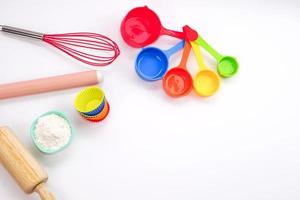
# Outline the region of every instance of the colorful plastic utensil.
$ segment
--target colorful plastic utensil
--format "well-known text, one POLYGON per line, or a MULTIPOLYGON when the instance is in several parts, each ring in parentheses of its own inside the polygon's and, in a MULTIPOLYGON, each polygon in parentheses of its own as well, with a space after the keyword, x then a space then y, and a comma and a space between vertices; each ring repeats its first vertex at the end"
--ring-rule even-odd
POLYGON ((172 55, 180 50, 184 47, 185 42, 183 39, 182 41, 176 44, 176 45, 169 49, 164 51, 158 48, 154 47, 149 47, 145 48, 139 53, 137 57, 135 66, 136 72, 139 76, 141 78, 146 81, 156 81, 162 79, 168 69, 169 63, 169 59, 172 55))
POLYGON ((155 12, 146 6, 142 7, 137 7, 129 11, 123 20, 121 24, 121 34, 125 42, 130 46, 139 48, 144 47, 152 43, 159 38, 160 35, 167 35, 181 39, 184 39, 184 34, 181 32, 170 30, 163 27, 159 18, 155 12))
POLYGON ((210 45, 194 30, 188 26, 187 25, 183 27, 183 29, 189 41, 194 41, 198 44, 200 45, 214 57, 217 61, 217 70, 220 76, 227 78, 231 77, 237 73, 239 66, 237 61, 234 57, 228 56, 224 56, 219 53, 210 45))
POLYGON ((219 74, 220 75, 225 78, 227 78, 231 77, 237 73, 238 69, 239 66, 237 61, 234 57, 228 56, 224 56, 219 53, 211 46, 199 35, 196 41, 195 42, 202 46, 205 49, 216 59, 218 63, 217 66, 217 70, 219 74))
POLYGON ((172 69, 167 72, 163 79, 163 86, 164 90, 169 96, 174 97, 178 97, 186 95, 192 90, 193 82, 193 80, 190 74, 187 70, 186 64, 191 50, 191 46, 189 42, 185 42, 185 44, 180 64, 176 67, 172 69))
POLYGON ((220 79, 218 75, 213 71, 211 70, 205 65, 203 57, 200 51, 200 46, 195 43, 196 42, 191 42, 191 45, 193 49, 198 62, 199 68, 200 70, 194 78, 193 85, 195 90, 200 96, 204 96, 206 97, 211 96, 217 92, 220 86, 220 79))

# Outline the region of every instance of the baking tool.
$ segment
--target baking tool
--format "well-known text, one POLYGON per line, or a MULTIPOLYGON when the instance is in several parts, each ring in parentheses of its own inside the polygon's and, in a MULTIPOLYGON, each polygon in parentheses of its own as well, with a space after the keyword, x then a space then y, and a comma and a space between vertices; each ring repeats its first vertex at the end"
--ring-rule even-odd
POLYGON ((169 58, 175 53, 182 49, 184 46, 185 41, 183 40, 182 40, 170 49, 164 51, 158 48, 152 47, 148 47, 143 49, 137 56, 135 68, 137 73, 140 77, 141 78, 147 81, 154 81, 162 79, 168 69, 169 63, 169 58))
POLYGON ((221 55, 220 53, 219 53, 210 45, 194 30, 188 26, 185 26, 184 28, 185 32, 188 32, 187 38, 188 36, 190 41, 194 41, 198 44, 200 45, 214 57, 217 61, 217 70, 220 76, 227 78, 231 77, 237 73, 239 66, 237 61, 234 57, 221 55))
POLYGON ((193 80, 190 74, 187 70, 186 66, 189 55, 191 50, 191 46, 189 42, 185 42, 185 44, 182 57, 180 64, 176 67, 172 69, 167 72, 163 79, 163 86, 164 90, 169 96, 174 97, 179 97, 185 95, 186 95, 191 91, 193 84, 193 80))
POLYGON ((83 32, 76 33, 54 34, 45 34, 22 29, 8 26, 4 25, 0 25, 0 29, 4 32, 10 33, 27 37, 35 39, 41 40, 57 48, 77 60, 86 64, 99 67, 108 65, 112 63, 116 59, 120 53, 120 51, 116 43, 107 37, 103 35, 95 33, 83 32))
POLYGON ((6 169, 19 185, 25 193, 31 194, 29 193, 37 192, 40 196, 42 200, 56 200, 52 193, 49 192, 45 184, 47 182, 48 176, 44 170, 34 158, 21 143, 13 133, 11 129, 7 127, 0 127, 0 160, 3 165, 6 169))
POLYGON ((105 108, 107 102, 105 98, 104 98, 100 106, 98 107, 100 108, 96 110, 98 111, 94 113, 96 114, 86 114, 82 112, 79 112, 80 114, 88 118, 91 117, 95 117, 99 115, 101 115, 101 114, 105 108))
POLYGON ((82 114, 86 115, 88 117, 92 117, 99 114, 100 113, 101 113, 105 106, 105 101, 106 103, 105 96, 103 100, 101 103, 98 107, 96 107, 98 108, 93 111, 86 113, 83 112, 82 114))
POLYGON ((136 48, 144 47, 152 43, 159 38, 160 35, 167 35, 181 39, 184 39, 184 34, 181 32, 170 30, 163 27, 159 18, 155 12, 146 6, 142 7, 137 7, 128 12, 128 13, 123 20, 121 24, 121 34, 125 42, 129 45, 133 47, 138 47, 136 48))
POLYGON ((237 61, 234 57, 228 56, 224 56, 219 53, 214 49, 199 35, 198 39, 195 42, 199 44, 204 48, 216 59, 218 63, 217 66, 217 70, 219 74, 220 75, 225 78, 227 78, 231 77, 237 73, 238 69, 239 66, 237 61))
POLYGON ((61 151, 68 147, 71 143, 73 139, 74 133, 75 132, 74 129, 65 114, 59 111, 50 111, 38 117, 33 123, 31 127, 31 128, 30 132, 31 136, 33 142, 37 148, 39 150, 43 153, 48 154, 53 154, 61 151), (71 135, 67 144, 58 149, 55 150, 47 148, 43 146, 37 141, 35 132, 36 126, 38 122, 39 118, 40 118, 44 116, 51 115, 49 114, 54 114, 59 116, 66 120, 66 121, 70 127, 71 131, 71 135))
POLYGON ((90 121, 95 122, 99 122, 104 120, 108 115, 110 111, 110 106, 108 102, 106 100, 105 105, 103 111, 97 115, 92 117, 88 116, 85 115, 81 113, 82 117, 87 120, 90 121))
POLYGON ((105 100, 105 96, 104 92, 100 88, 96 86, 91 86, 93 87, 88 87, 79 92, 79 93, 76 98, 74 104, 77 111, 84 114, 89 116, 93 116, 98 114, 102 111, 104 106, 103 103, 105 100))
POLYGON ((206 97, 211 96, 216 92, 217 92, 220 86, 220 79, 218 75, 213 71, 208 68, 205 64, 201 53, 200 50, 200 46, 195 43, 196 42, 191 42, 191 45, 193 49, 198 62, 199 68, 200 69, 196 76, 194 78, 193 84, 196 92, 200 95, 206 97))
POLYGON ((98 87, 94 86, 92 87, 88 87, 80 91, 77 96, 74 103, 75 107, 75 108, 84 119, 94 122, 99 122, 105 119, 107 116, 110 110, 110 108, 109 104, 106 99, 105 96, 104 92, 98 87))
POLYGON ((190 43, 196 56, 200 71, 197 74, 194 78, 193 83, 194 88, 195 90, 199 95, 207 97, 213 95, 219 89, 220 85, 220 79, 218 75, 213 71, 208 68, 204 62, 204 60, 200 50, 200 46, 196 43, 194 42, 198 37, 198 33, 192 29, 188 26, 183 26, 183 30, 186 36, 186 38, 190 43))
POLYGON ((5 84, 0 85, 0 99, 3 99, 28 95, 46 92, 66 89, 84 86, 93 85, 97 84, 103 80, 103 77, 101 73, 93 70, 94 71, 89 71, 57 76, 32 80, 25 81, 5 84))

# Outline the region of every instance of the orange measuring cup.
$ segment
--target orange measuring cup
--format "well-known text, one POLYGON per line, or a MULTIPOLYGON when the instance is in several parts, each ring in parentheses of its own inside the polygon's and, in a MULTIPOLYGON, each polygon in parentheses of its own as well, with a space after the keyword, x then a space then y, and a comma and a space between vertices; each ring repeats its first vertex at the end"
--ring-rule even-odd
POLYGON ((193 80, 190 74, 187 70, 186 64, 191 50, 191 45, 189 42, 185 42, 184 50, 183 51, 182 58, 179 65, 176 67, 172 69, 167 72, 163 79, 163 88, 166 93, 167 94, 172 97, 178 97, 186 95, 191 92, 193 85, 193 80))

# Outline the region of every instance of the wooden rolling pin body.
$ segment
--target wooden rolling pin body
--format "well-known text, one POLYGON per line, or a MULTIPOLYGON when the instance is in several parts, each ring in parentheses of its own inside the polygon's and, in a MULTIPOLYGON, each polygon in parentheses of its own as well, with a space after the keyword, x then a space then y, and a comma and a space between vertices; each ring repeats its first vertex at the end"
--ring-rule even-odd
POLYGON ((47 181, 48 177, 47 173, 44 170, 29 152, 25 148, 8 127, 0 127, 0 161, 6 169, 15 180, 25 193, 29 194, 35 192, 39 193, 39 194, 43 200, 55 200, 54 196, 48 191, 44 183, 47 181))

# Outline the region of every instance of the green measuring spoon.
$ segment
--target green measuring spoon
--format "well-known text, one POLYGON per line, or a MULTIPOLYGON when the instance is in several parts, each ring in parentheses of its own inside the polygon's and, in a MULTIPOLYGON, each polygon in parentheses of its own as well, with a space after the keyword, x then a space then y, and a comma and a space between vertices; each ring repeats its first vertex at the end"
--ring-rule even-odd
POLYGON ((221 77, 227 78, 231 77, 237 73, 239 66, 237 61, 234 57, 228 56, 224 56, 219 53, 211 46, 199 35, 195 42, 200 45, 205 49, 216 59, 218 63, 217 66, 217 70, 221 77))
POLYGON ((223 78, 228 78, 232 76, 237 73, 238 69, 238 63, 236 59, 230 56, 224 56, 219 53, 204 40, 198 33, 198 32, 193 29, 187 25, 183 26, 183 30, 186 36, 186 40, 193 41, 199 45, 200 45, 205 49, 216 59, 218 63, 217 66, 217 70, 220 76, 225 77, 223 78))

